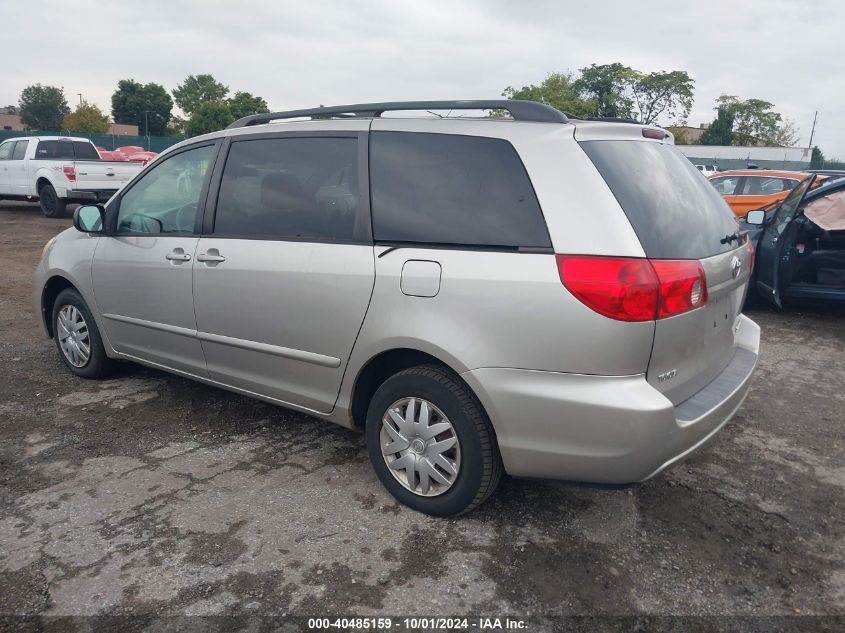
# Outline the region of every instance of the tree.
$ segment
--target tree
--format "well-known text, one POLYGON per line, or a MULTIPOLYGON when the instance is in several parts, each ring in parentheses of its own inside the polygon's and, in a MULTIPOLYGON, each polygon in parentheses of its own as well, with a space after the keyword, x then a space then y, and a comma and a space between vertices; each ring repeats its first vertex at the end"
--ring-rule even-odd
POLYGON ((734 116, 731 110, 721 106, 718 110, 717 116, 707 129, 703 132, 698 141, 700 145, 710 145, 725 146, 732 145, 734 136, 732 131, 734 123, 734 116))
POLYGON ((784 118, 783 122, 768 140, 772 146, 789 147, 797 146, 800 136, 799 131, 792 120, 784 118))
POLYGON ((798 136, 794 126, 791 121, 784 121, 781 115, 773 110, 774 104, 760 99, 752 99, 742 100, 735 96, 722 94, 717 100, 717 107, 727 108, 734 116, 733 139, 735 145, 743 146, 756 145, 760 143, 769 146, 793 145, 797 140, 798 136))
POLYGON ((84 102, 77 106, 75 111, 66 115, 63 122, 63 128, 73 132, 80 132, 100 134, 104 134, 108 132, 110 126, 108 117, 95 105, 84 102))
POLYGON ((595 106, 590 116, 600 117, 631 118, 633 102, 626 92, 626 89, 637 73, 630 68, 620 63, 602 65, 593 64, 580 70, 581 75, 573 84, 574 88, 585 101, 595 106))
POLYGON ((238 91, 227 101, 232 115, 236 120, 254 114, 270 112, 267 102, 262 98, 251 94, 247 92, 242 92, 238 91))
POLYGON ((592 115, 596 108, 593 102, 584 101, 575 87, 571 73, 550 73, 539 86, 533 85, 524 86, 518 89, 508 86, 501 95, 510 99, 522 99, 538 101, 556 108, 561 111, 576 117, 587 117, 592 115))
POLYGON ((674 126, 668 126, 666 129, 672 133, 674 137, 674 141, 675 145, 687 145, 691 144, 688 137, 688 131, 684 122, 682 125, 674 126))
POLYGON ((627 85, 630 90, 640 123, 648 125, 653 124, 660 117, 664 117, 673 122, 687 117, 693 104, 694 81, 686 71, 659 71, 646 74, 634 71, 627 74, 627 85))
POLYGON ((187 125, 186 134, 190 137, 208 133, 224 129, 235 120, 227 103, 222 101, 210 101, 202 104, 197 108, 191 117, 187 125))
POLYGON ((26 87, 22 92, 19 101, 20 114, 22 121, 29 129, 40 130, 60 130, 64 118, 70 111, 61 87, 46 86, 37 84, 26 87))
POLYGON ((165 131, 165 135, 169 137, 183 138, 185 137, 188 121, 177 116, 172 116, 168 125, 165 131))
POLYGON ((211 74, 202 74, 189 76, 172 91, 176 103, 183 112, 190 116, 204 103, 224 101, 229 91, 229 87, 219 82, 211 74))
POLYGON ((1 108, 0 109, 1 110, 3 110, 6 114, 13 115, 17 114, 18 112, 17 106, 11 104, 1 108))
POLYGON ((825 164, 825 157, 823 153, 818 146, 813 146, 811 154, 810 169, 823 169, 825 164))
POLYGON ((115 123, 136 125, 142 135, 163 136, 172 112, 173 102, 166 90, 160 84, 154 83, 142 84, 131 79, 119 81, 116 89, 112 96, 112 116, 115 123))

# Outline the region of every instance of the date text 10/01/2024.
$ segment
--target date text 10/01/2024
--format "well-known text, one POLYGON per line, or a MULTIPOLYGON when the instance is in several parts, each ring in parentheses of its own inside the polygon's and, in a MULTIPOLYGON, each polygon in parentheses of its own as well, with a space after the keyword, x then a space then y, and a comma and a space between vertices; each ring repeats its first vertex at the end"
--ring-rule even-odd
POLYGON ((363 629, 385 631, 389 630, 394 627, 409 630, 476 630, 481 631, 504 630, 525 630, 528 626, 524 620, 507 618, 489 617, 466 618, 426 617, 391 618, 387 617, 345 617, 341 618, 308 618, 308 628, 312 630, 330 630, 334 629, 347 630, 363 629))

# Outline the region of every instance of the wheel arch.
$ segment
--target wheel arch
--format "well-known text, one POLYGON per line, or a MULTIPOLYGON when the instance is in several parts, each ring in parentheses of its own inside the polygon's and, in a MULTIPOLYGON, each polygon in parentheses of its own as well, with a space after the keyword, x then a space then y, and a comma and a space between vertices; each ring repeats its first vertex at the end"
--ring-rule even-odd
POLYGON ((40 196, 40 193, 44 186, 49 185, 53 186, 55 190, 54 184, 47 177, 43 175, 38 175, 35 185, 36 191, 36 195, 40 196))
POLYGON ((58 296, 62 291, 69 288, 74 290, 82 296, 81 292, 73 282, 66 277, 59 275, 52 275, 44 285, 41 295, 41 317, 50 338, 53 338, 55 334, 53 330, 52 315, 53 307, 58 296))
POLYGON ((446 355, 441 356, 425 351, 411 347, 397 347, 381 351, 368 359, 357 372, 351 391, 349 410, 349 417, 352 428, 362 429, 365 425, 367 410, 373 395, 380 385, 391 376, 405 369, 421 365, 436 365, 441 366, 451 371, 481 403, 477 396, 472 389, 460 376, 460 370, 444 359, 446 355))

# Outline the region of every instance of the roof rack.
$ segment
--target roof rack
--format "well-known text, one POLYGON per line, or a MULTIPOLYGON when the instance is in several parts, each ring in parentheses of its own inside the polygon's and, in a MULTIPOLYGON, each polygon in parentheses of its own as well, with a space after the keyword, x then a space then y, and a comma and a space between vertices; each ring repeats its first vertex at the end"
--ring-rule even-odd
POLYGON ((624 117, 615 117, 597 116, 593 116, 585 119, 589 121, 602 122, 623 123, 630 124, 640 124, 640 122, 632 118, 624 117))
POLYGON ((267 123, 275 120, 310 117, 312 119, 351 118, 376 118, 389 111, 468 110, 507 110, 516 121, 566 123, 569 119, 565 114, 548 105, 537 102, 524 100, 462 100, 460 101, 419 101, 372 103, 335 106, 251 115, 240 119, 229 125, 227 129, 240 128, 267 123))

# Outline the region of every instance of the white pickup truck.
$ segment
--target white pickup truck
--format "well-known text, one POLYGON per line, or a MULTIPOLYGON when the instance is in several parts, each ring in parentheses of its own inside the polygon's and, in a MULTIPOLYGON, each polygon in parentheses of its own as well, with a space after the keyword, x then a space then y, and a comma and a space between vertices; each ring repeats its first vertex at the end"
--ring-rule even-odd
POLYGON ((46 136, 11 138, 0 144, 0 199, 25 200, 38 200, 45 216, 56 218, 64 216, 67 202, 105 202, 121 187, 138 173, 144 167, 140 163, 101 160, 95 145, 89 139, 69 137, 46 136))

